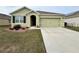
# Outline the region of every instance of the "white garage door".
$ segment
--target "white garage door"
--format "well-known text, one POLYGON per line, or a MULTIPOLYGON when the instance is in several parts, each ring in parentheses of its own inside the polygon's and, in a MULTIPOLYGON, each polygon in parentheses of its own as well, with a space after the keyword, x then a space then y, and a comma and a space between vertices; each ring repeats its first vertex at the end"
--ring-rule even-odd
POLYGON ((41 19, 40 25, 42 26, 40 27, 60 27, 60 19, 58 18, 54 19, 41 19))

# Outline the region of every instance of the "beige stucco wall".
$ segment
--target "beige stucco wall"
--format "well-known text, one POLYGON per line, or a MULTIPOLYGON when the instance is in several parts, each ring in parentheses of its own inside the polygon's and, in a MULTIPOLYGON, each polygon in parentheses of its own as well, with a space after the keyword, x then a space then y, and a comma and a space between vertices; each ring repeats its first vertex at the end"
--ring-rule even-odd
POLYGON ((9 20, 4 19, 0 19, 0 25, 9 25, 9 23, 10 25, 9 20))
POLYGON ((60 18, 62 16, 50 15, 40 15, 40 18, 60 18))
POLYGON ((26 16, 26 23, 13 23, 11 19, 11 27, 13 27, 18 24, 19 24, 23 27, 31 27, 31 20, 30 22, 31 18, 30 20, 31 15, 35 15, 36 17, 36 26, 39 25, 39 15, 37 13, 33 12, 32 12, 29 10, 24 9, 22 10, 21 10, 15 13, 11 14, 12 15, 11 18, 12 20, 12 16, 26 16))
POLYGON ((64 17, 59 17, 61 18, 60 21, 60 26, 63 27, 64 27, 64 17))
MULTIPOLYGON (((26 23, 13 23, 11 19, 11 25, 12 29, 14 26, 19 24, 20 25, 23 27, 28 27, 28 21, 26 17, 26 23)), ((12 20, 12 17, 11 18, 12 20)))
POLYGON ((37 16, 36 17, 36 26, 39 26, 39 15, 36 13, 32 12, 26 15, 28 20, 27 19, 28 23, 27 25, 30 27, 31 27, 31 18, 29 18, 33 15, 37 16))
MULTIPOLYGON (((23 27, 31 27, 31 17, 30 19, 31 15, 35 15, 36 17, 36 26, 41 26, 41 25, 42 19, 43 21, 44 23, 46 21, 46 24, 48 26, 53 27, 49 24, 51 23, 53 26, 57 25, 57 24, 61 26, 59 27, 63 27, 64 25, 64 21, 62 16, 58 16, 49 14, 44 14, 40 15, 39 13, 35 12, 30 12, 32 11, 27 9, 24 9, 20 10, 10 15, 15 16, 26 16, 26 23, 12 23, 12 20, 11 21, 11 27, 13 27, 15 25, 19 24, 23 27), (58 20, 56 19, 57 20, 52 20, 52 21, 50 20, 55 18, 59 18, 58 20), (47 19, 49 20, 43 20, 43 19, 47 19), (56 23, 55 24, 55 22, 56 22, 56 23), (50 23, 49 23, 49 22, 50 22, 50 23)), ((10 18, 12 19, 12 17, 10 18)), ((44 25, 45 25, 45 24, 44 24, 44 25)))
POLYGON ((28 17, 25 15, 31 11, 27 9, 23 9, 21 10, 20 10, 12 14, 10 15, 12 15, 11 18, 12 19, 13 19, 12 16, 26 16, 26 23, 13 23, 11 19, 11 28, 12 27, 13 27, 18 24, 19 24, 23 27, 29 27, 29 26, 28 22, 29 24, 28 17))

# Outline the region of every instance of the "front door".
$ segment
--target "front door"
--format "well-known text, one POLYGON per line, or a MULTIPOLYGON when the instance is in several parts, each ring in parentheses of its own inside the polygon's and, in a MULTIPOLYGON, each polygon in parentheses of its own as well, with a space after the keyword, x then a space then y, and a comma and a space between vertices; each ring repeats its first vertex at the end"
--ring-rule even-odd
POLYGON ((33 15, 31 17, 31 26, 36 26, 36 17, 37 16, 33 15))

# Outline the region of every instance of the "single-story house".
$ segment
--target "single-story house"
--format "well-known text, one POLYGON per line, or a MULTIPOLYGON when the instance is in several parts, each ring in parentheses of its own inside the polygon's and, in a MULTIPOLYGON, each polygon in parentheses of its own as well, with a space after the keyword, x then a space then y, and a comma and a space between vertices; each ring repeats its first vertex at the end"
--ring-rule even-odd
POLYGON ((23 7, 19 9, 14 11, 15 12, 10 13, 11 17, 11 27, 13 27, 18 24, 22 26, 23 27, 34 27, 32 26, 37 27, 63 27, 64 25, 64 14, 57 13, 42 11, 35 11, 26 7, 23 7))
POLYGON ((0 26, 5 26, 10 25, 10 19, 11 19, 9 15, 4 14, 0 13, 0 26))
POLYGON ((65 24, 66 22, 68 26, 75 26, 79 27, 79 11, 78 11, 71 13, 67 15, 65 19, 65 24))

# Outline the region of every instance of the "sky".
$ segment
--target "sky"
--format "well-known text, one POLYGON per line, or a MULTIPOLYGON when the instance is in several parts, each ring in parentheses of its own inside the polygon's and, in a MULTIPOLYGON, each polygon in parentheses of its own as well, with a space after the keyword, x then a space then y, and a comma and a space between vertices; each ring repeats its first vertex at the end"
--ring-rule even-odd
MULTIPOLYGON (((29 8, 35 11, 39 10, 42 11, 54 12, 58 13, 67 14, 77 11, 79 11, 79 6, 26 6, 29 8)), ((23 6, 0 6, 0 13, 7 14, 8 15, 12 12, 22 7, 23 6)))

